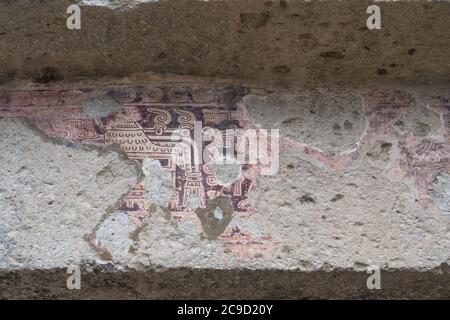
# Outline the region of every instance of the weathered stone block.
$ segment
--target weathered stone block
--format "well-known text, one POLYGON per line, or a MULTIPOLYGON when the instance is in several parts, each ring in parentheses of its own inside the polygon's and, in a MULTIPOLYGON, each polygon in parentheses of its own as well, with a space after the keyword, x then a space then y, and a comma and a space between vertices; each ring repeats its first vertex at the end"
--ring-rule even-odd
MULTIPOLYGON (((448 267, 450 243, 448 201, 450 154, 448 127, 449 108, 446 93, 416 93, 414 89, 391 90, 308 90, 270 93, 260 89, 229 86, 185 85, 160 84, 149 86, 110 86, 74 89, 48 88, 44 90, 3 90, 0 95, 1 156, 0 209, 1 268, 4 297, 33 294, 6 289, 11 277, 21 278, 21 290, 30 290, 30 279, 59 279, 61 270, 72 264, 82 266, 86 289, 110 276, 114 297, 219 297, 195 283, 200 276, 225 297, 445 297, 449 287, 448 267), (224 165, 193 162, 197 146, 203 155, 223 139, 226 149, 235 146, 233 155, 253 144, 240 137, 228 136, 227 129, 251 129, 261 134, 266 129, 280 129, 279 154, 271 137, 268 146, 270 164, 276 163, 278 170, 272 175, 262 175, 261 170, 266 164, 234 161, 224 165), (380 266, 387 291, 371 292, 366 287, 366 268, 372 265, 380 266), (190 293, 171 292, 159 278, 188 278, 190 293), (200 125, 207 140, 196 140, 196 129, 200 125), (275 277, 282 289, 276 289, 265 277, 275 277), (113 279, 128 284, 125 293, 113 279), (339 290, 329 290, 339 282, 345 283, 339 290), (414 283, 418 279, 428 279, 431 283, 414 283), (232 289, 238 278, 242 287, 232 289), (250 282, 256 277, 261 286, 250 282)), ((99 291, 65 292, 65 281, 46 286, 53 295, 78 297, 106 297, 106 285, 99 291)))

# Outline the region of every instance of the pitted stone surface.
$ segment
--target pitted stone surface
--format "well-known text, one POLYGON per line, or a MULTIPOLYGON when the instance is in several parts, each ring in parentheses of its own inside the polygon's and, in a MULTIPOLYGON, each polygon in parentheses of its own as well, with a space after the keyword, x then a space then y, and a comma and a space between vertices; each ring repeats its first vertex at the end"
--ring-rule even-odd
POLYGON ((415 268, 431 269, 449 261, 450 255, 450 247, 449 216, 433 211, 424 212, 416 203, 414 196, 404 183, 388 179, 384 170, 369 164, 361 165, 358 169, 345 172, 337 172, 320 170, 294 153, 284 153, 281 157, 279 174, 271 177, 261 176, 257 179, 259 187, 252 195, 252 201, 255 205, 255 213, 249 219, 255 226, 266 234, 273 234, 286 248, 281 254, 279 262, 285 268, 317 268, 326 264, 343 268, 356 268, 374 264, 386 268, 402 269, 415 268), (302 261, 308 262, 305 266, 302 261))
POLYGON ((439 114, 427 108, 426 105, 418 105, 411 108, 408 113, 404 114, 395 124, 396 129, 398 129, 402 134, 408 131, 413 132, 414 135, 420 138, 442 137, 443 131, 439 114))
POLYGON ((383 1, 381 31, 365 28, 366 9, 374 1, 236 0, 219 1, 177 0, 12 0, 0 3, 0 95, 0 298, 229 298, 233 299, 322 298, 450 298, 450 106, 449 79, 450 7, 446 1, 383 1), (280 170, 276 175, 262 176, 260 164, 189 167, 189 138, 196 121, 218 130, 252 128, 281 129, 280 170), (82 267, 82 290, 65 291, 68 263, 82 267), (366 266, 375 264, 382 268, 382 290, 368 291, 366 266), (81 4, 81 30, 66 30, 67 6, 81 4), (185 140, 175 141, 169 137, 182 128, 185 140), (25 117, 33 124, 32 128, 16 117, 25 117))
POLYGON ((244 100, 245 106, 251 119, 263 129, 279 129, 282 136, 299 143, 309 144, 329 152, 337 152, 353 148, 363 134, 365 127, 364 116, 361 98, 350 94, 346 96, 310 92, 302 95, 267 96, 247 96, 244 100))
POLYGON ((0 84, 22 79, 32 79, 41 83, 81 79, 100 79, 104 77, 128 77, 133 74, 150 72, 232 79, 236 82, 247 81, 258 85, 297 88, 305 86, 377 86, 381 84, 447 84, 450 78, 444 67, 450 62, 445 46, 449 41, 449 19, 450 7, 446 1, 383 1, 382 7, 384 19, 382 29, 372 33, 365 25, 367 7, 373 4, 373 0, 315 1, 296 0, 284 1, 240 0, 229 1, 167 0, 162 1, 128 0, 83 0, 87 4, 98 4, 103 6, 82 6, 82 31, 67 32, 66 23, 68 6, 81 1, 65 0, 1 1, 0 8, 0 84), (143 3, 131 10, 119 10, 139 3, 143 3), (416 28, 411 31, 411 21, 415 22, 416 28), (123 4, 117 11, 109 9, 123 4))
POLYGON ((239 266, 239 262, 235 258, 224 252, 221 241, 211 241, 200 236, 195 225, 191 224, 184 224, 178 226, 167 218, 167 214, 158 208, 149 219, 138 235, 139 239, 136 243, 129 261, 123 262, 138 270, 145 269, 150 265, 155 269, 184 268, 203 268, 226 269, 239 266))
POLYGON ((236 159, 232 158, 232 159, 223 158, 216 162, 212 162, 208 164, 212 171, 215 175, 217 179, 219 184, 224 185, 230 185, 238 179, 242 172, 242 167, 240 163, 236 159))
POLYGON ((91 117, 98 117, 102 118, 107 116, 120 110, 120 106, 116 100, 109 98, 100 98, 84 101, 81 106, 82 111, 91 117))
MULTIPOLYGON (((92 287, 101 278, 91 273, 94 267, 112 274, 142 278, 144 274, 172 272, 175 277, 184 268, 190 271, 245 273, 272 270, 310 277, 309 282, 321 276, 342 275, 348 280, 363 274, 369 265, 378 265, 384 271, 401 272, 403 282, 423 271, 432 278, 437 271, 445 280, 450 250, 447 178, 450 167, 448 138, 449 112, 446 95, 434 94, 425 105, 409 93, 415 90, 356 91, 351 94, 319 90, 288 94, 269 94, 260 89, 241 90, 254 94, 219 104, 214 98, 194 95, 196 87, 162 85, 116 88, 112 92, 120 92, 119 108, 112 113, 101 108, 90 116, 85 111, 83 101, 93 101, 109 89, 90 90, 6 91, 0 94, 0 115, 7 117, 25 116, 44 133, 40 134, 17 119, 2 119, 1 143, 4 181, 0 182, 0 192, 4 223, 0 224, 1 270, 32 272, 37 270, 63 268, 70 262, 86 268, 92 287), (273 176, 261 176, 257 165, 234 163, 232 169, 217 164, 210 166, 190 166, 187 151, 195 120, 222 132, 230 128, 282 128, 280 147, 280 170, 273 176), (181 149, 170 133, 184 128, 184 145, 181 149), (112 144, 124 151, 134 164, 115 151, 108 151, 112 144), (51 113, 52 104, 65 112, 51 113), (65 137, 65 144, 56 142, 61 140, 46 137, 65 137)), ((150 296, 168 293, 143 286, 129 291, 140 296, 150 296)), ((326 296, 323 283, 312 295, 326 296)), ((348 284, 343 295, 348 295, 357 284, 348 284)), ((433 283, 433 290, 445 290, 433 283)))
POLYGON ((434 179, 430 188, 429 193, 436 202, 439 208, 446 214, 450 215, 450 176, 447 172, 439 175, 434 179))
POLYGON ((96 238, 112 257, 116 259, 120 259, 127 255, 131 246, 132 246, 133 242, 129 235, 134 231, 134 226, 125 212, 115 211, 102 222, 96 232, 96 238))
POLYGON ((5 270, 24 269, 44 269, 65 267, 69 263, 80 263, 85 260, 94 260, 98 258, 97 253, 89 244, 86 238, 116 204, 118 199, 130 189, 138 180, 140 173, 133 161, 126 160, 122 155, 115 151, 102 150, 92 147, 68 146, 45 139, 38 132, 27 125, 23 120, 2 118, 0 122, 0 161, 2 165, 0 169, 0 217, 1 221, 0 236, 0 268, 5 270), (115 163, 113 174, 108 182, 100 187, 96 182, 99 176, 111 163, 115 163))
POLYGON ((158 160, 154 160, 149 158, 144 158, 143 165, 142 169, 144 174, 144 188, 145 190, 144 195, 152 202, 164 206, 166 206, 172 196, 173 196, 174 190, 172 186, 171 175, 170 173, 162 169, 160 164, 158 160))

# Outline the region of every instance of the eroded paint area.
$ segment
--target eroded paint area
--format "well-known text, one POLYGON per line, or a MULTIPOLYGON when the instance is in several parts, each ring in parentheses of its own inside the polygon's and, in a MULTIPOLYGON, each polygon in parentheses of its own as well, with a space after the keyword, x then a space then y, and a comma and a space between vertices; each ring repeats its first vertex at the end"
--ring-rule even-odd
MULTIPOLYGON (((125 197, 117 212, 125 212, 138 231, 152 211, 152 204, 163 204, 172 219, 178 223, 190 221, 209 238, 222 240, 226 249, 240 257, 253 257, 270 253, 279 243, 269 235, 253 235, 251 231, 229 222, 234 218, 244 219, 252 214, 253 208, 249 196, 256 185, 260 167, 253 165, 243 165, 229 175, 219 174, 225 178, 220 179, 214 174, 213 165, 190 166, 186 160, 192 157, 189 141, 193 138, 195 121, 201 121, 203 128, 211 128, 221 132, 233 128, 259 128, 241 98, 252 93, 246 89, 233 87, 222 89, 179 87, 147 87, 141 86, 100 89, 66 90, 0 91, 0 116, 27 117, 48 136, 65 138, 78 143, 119 145, 130 158, 141 162, 145 166, 149 159, 157 160, 162 169, 170 174, 173 193, 168 201, 161 203, 155 186, 145 187, 155 174, 155 181, 161 180, 152 163, 147 163, 148 176, 125 197), (184 139, 175 142, 172 137, 175 132, 184 132, 184 139), (111 102, 111 108, 103 108, 104 101, 111 102), (228 176, 236 177, 235 181, 228 181, 228 176)), ((342 151, 323 150, 311 142, 306 143, 299 138, 301 134, 283 136, 281 148, 309 160, 325 170, 343 171, 357 167, 361 161, 369 161, 383 168, 387 176, 407 184, 416 195, 418 205, 425 209, 433 207, 444 213, 448 213, 446 178, 450 172, 450 150, 449 146, 450 102, 443 96, 429 96, 424 100, 410 93, 399 91, 373 91, 360 94, 364 125, 364 129, 353 146, 342 151)), ((283 125, 288 127, 300 120, 292 121, 294 114, 287 114, 285 120, 282 116, 274 126, 283 125)), ((103 250, 100 240, 94 237, 92 241, 99 250, 103 250)), ((202 150, 208 147, 211 142, 204 142, 202 150)), ((106 235, 102 235, 104 243, 110 240, 106 235)), ((165 186, 164 196, 168 193, 165 186)), ((277 106, 273 104, 274 113, 277 106)))
POLYGON ((365 130, 358 140, 354 147, 342 152, 335 152, 321 149, 312 145, 286 138, 281 149, 295 150, 298 154, 310 159, 320 166, 335 170, 346 170, 357 167, 360 162, 367 159, 380 161, 379 165, 386 169, 388 176, 406 183, 416 195, 417 202, 424 208, 437 205, 432 201, 429 191, 429 187, 435 177, 440 174, 450 172, 450 137, 449 133, 450 117, 450 104, 447 98, 438 95, 434 96, 418 96, 403 91, 385 90, 386 91, 377 90, 360 95, 362 99, 362 109, 365 121, 365 130), (379 149, 375 154, 371 151, 374 147, 379 149))
MULTIPOLYGON (((251 256, 254 252, 262 254, 270 251, 275 241, 269 237, 258 237, 245 230, 237 234, 236 229, 227 228, 232 216, 246 217, 253 211, 247 200, 247 195, 254 186, 259 168, 255 165, 242 165, 233 181, 228 180, 224 182, 217 178, 212 167, 205 165, 190 165, 193 156, 192 144, 195 122, 201 122, 203 130, 213 129, 224 134, 227 146, 232 140, 224 133, 226 129, 242 128, 243 116, 237 105, 242 95, 242 88, 229 88, 221 90, 155 87, 134 87, 130 88, 112 88, 100 90, 21 91, 3 92, 0 97, 1 115, 12 117, 23 116, 29 119, 48 136, 67 139, 78 143, 102 145, 118 145, 132 159, 139 161, 143 166, 144 178, 124 198, 118 210, 126 214, 138 229, 149 215, 153 204, 161 205, 170 212, 170 218, 178 223, 188 220, 194 221, 199 231, 223 241, 226 248, 238 256, 245 257, 251 256), (229 201, 224 220, 211 220, 207 216, 214 214, 212 206, 210 212, 205 211, 215 200, 224 198, 229 201), (203 214, 198 215, 199 208, 203 214)), ((92 244, 106 257, 112 256, 102 243, 111 240, 104 236, 104 226, 100 225, 91 238, 92 244)), ((103 172, 101 179, 107 179, 113 172, 103 172)), ((202 151, 215 141, 203 142, 202 151)))

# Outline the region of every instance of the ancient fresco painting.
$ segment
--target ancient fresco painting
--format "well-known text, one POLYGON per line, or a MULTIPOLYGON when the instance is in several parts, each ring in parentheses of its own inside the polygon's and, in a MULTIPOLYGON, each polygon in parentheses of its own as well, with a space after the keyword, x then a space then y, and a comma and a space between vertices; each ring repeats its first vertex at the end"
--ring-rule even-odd
MULTIPOLYGON (((21 116, 27 118, 48 137, 63 138, 77 143, 119 146, 129 158, 141 162, 146 158, 158 160, 162 169, 170 172, 172 177, 173 196, 165 206, 170 212, 172 219, 177 222, 188 219, 195 221, 199 231, 202 232, 202 226, 195 212, 195 208, 205 208, 209 200, 224 196, 230 198, 233 208, 233 215, 245 217, 252 213, 252 209, 247 200, 248 193, 254 186, 258 171, 258 165, 242 165, 242 171, 235 181, 225 184, 221 183, 207 164, 195 166, 188 163, 192 156, 189 141, 173 141, 175 134, 185 135, 189 140, 192 136, 195 122, 200 122, 204 129, 213 128, 216 133, 224 133, 225 129, 242 128, 243 116, 236 103, 240 100, 239 91, 233 88, 221 90, 153 87, 134 87, 99 90, 19 91, 2 95, 0 116, 21 116), (85 111, 83 104, 87 101, 101 103, 102 99, 108 101, 118 101, 119 107, 116 111, 105 116, 99 108, 100 117, 85 111), (193 205, 187 200, 192 194, 198 201, 193 205)), ((239 257, 246 257, 269 252, 276 242, 270 237, 255 237, 250 232, 235 226, 226 228, 218 238, 224 242, 225 247, 239 257)), ((118 209, 126 213, 138 229, 149 215, 153 201, 144 195, 144 185, 140 182, 124 198, 118 209)), ((99 250, 103 250, 101 244, 93 236, 92 242, 99 250)), ((209 143, 205 143, 200 149, 207 148, 209 143)))
MULTIPOLYGON (((195 123, 199 121, 204 128, 210 128, 222 134, 229 128, 259 128, 247 115, 242 100, 249 90, 238 87, 231 87, 219 89, 163 86, 137 86, 99 89, 0 91, 0 117, 26 117, 47 136, 66 139, 76 143, 119 146, 129 158, 141 162, 147 158, 158 160, 163 170, 170 172, 172 178, 173 196, 165 205, 174 221, 193 220, 197 226, 200 233, 205 231, 196 212, 197 208, 207 208, 210 202, 223 196, 231 200, 233 216, 247 217, 255 213, 248 196, 257 186, 257 178, 260 173, 259 165, 244 164, 240 175, 231 183, 225 184, 218 180, 210 166, 206 164, 195 166, 188 164, 192 156, 189 142, 172 140, 175 132, 188 139, 192 139, 195 123), (118 108, 109 114, 88 114, 82 105, 87 101, 95 101, 99 99, 109 99, 117 102, 118 108), (195 195, 196 202, 193 206, 188 199, 195 195)), ((382 150, 395 150, 386 165, 386 175, 405 183, 416 193, 418 205, 425 209, 438 206, 429 192, 430 186, 439 175, 450 173, 450 150, 449 146, 450 102, 441 96, 431 97, 429 101, 421 103, 412 95, 401 91, 374 90, 363 95, 363 107, 365 122, 365 130, 354 148, 337 153, 326 152, 314 146, 284 138, 280 149, 294 151, 329 170, 346 170, 368 157, 383 157, 382 153, 374 156, 371 150, 378 144, 382 150), (434 131, 427 124, 412 122, 408 120, 414 112, 427 112, 438 120, 434 131)), ((256 237, 251 231, 228 225, 217 238, 224 243, 225 248, 238 257, 247 258, 270 253, 279 243, 269 235, 256 237)), ((125 212, 138 229, 151 213, 153 201, 144 195, 145 191, 144 185, 140 182, 123 199, 119 209, 125 212)), ((202 151, 214 142, 208 142, 201 145, 202 151)))

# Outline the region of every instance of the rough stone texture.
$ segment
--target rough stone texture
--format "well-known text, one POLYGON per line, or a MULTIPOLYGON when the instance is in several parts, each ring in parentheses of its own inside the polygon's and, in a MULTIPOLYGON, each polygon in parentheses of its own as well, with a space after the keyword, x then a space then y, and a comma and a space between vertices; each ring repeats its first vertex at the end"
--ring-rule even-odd
POLYGON ((0 177, 0 298, 450 298, 450 234, 449 229, 450 147, 449 34, 450 3, 425 1, 382 3, 382 30, 367 30, 365 24, 368 1, 302 1, 92 0, 5 0, 0 2, 0 177), (252 129, 264 140, 266 129, 280 129, 279 159, 275 140, 267 144, 269 163, 195 164, 195 127, 199 122, 209 139, 199 142, 200 152, 216 156, 221 139, 238 153, 245 147, 256 148, 256 143, 228 135, 226 129, 252 129), (67 5, 82 2, 82 30, 66 30, 67 5), (82 267, 82 290, 67 291, 65 270, 70 263, 82 267), (367 290, 367 266, 380 266, 382 290, 367 290), (280 170, 273 175, 262 175, 265 168, 274 165, 280 170))
POLYGON ((444 84, 449 81, 448 66, 450 62, 448 54, 450 19, 450 4, 445 1, 400 1, 379 4, 382 10, 382 30, 368 30, 366 26, 366 8, 374 2, 369 0, 319 1, 292 0, 288 1, 234 0, 221 1, 169 0, 141 4, 135 9, 123 11, 97 6, 82 7, 82 30, 66 30, 67 6, 80 1, 72 0, 3 0, 0 4, 0 83, 6 83, 21 79, 33 79, 40 83, 79 79, 128 76, 134 73, 153 72, 232 79, 238 83, 251 82, 261 86, 272 85, 287 87, 342 85, 371 86, 382 84, 444 84))
POLYGON ((344 270, 305 272, 266 270, 210 270, 190 268, 174 269, 163 271, 129 272, 111 272, 111 265, 103 265, 93 268, 89 266, 83 268, 82 285, 81 290, 65 290, 67 275, 66 270, 40 271, 39 275, 31 271, 0 273, 0 284, 3 289, 0 293, 1 298, 19 298, 28 297, 36 299, 50 298, 95 299, 101 297, 109 299, 207 299, 305 299, 324 298, 383 299, 387 298, 406 299, 448 297, 448 287, 450 283, 448 265, 444 269, 444 274, 440 269, 434 272, 404 271, 383 272, 383 289, 368 291, 366 285, 367 273, 344 270))
MULTIPOLYGON (((69 263, 82 266, 85 292, 66 292, 62 281, 61 287, 46 285, 46 291, 36 296, 81 297, 220 297, 297 297, 448 297, 450 250, 448 195, 450 164, 448 92, 444 90, 420 91, 416 89, 388 90, 305 90, 286 93, 230 86, 211 88, 178 83, 147 86, 110 86, 78 89, 4 90, 0 96, 0 107, 3 159, 1 190, 2 199, 1 250, 2 284, 18 281, 17 291, 4 287, 3 297, 33 296, 38 287, 27 294, 33 273, 48 269, 39 279, 54 279, 69 263), (188 138, 193 138, 195 121, 225 137, 227 128, 281 128, 278 174, 270 176, 259 175, 261 164, 240 164, 239 173, 225 168, 217 174, 208 164, 194 165, 187 160, 195 155, 188 138), (113 112, 86 114, 84 101, 93 101, 107 95, 120 106, 113 112), (381 266, 384 290, 374 293, 365 288, 366 268, 371 265, 381 266), (189 293, 171 292, 158 276, 175 279, 186 278, 189 293), (92 287, 109 277, 113 292, 92 287), (252 294, 232 288, 237 281, 259 292, 252 294), (115 151, 106 151, 113 144, 133 160, 126 161, 115 151), (280 288, 265 282, 266 277, 276 277, 280 288), (200 276, 207 278, 204 287, 193 285, 200 276), (347 283, 338 290, 326 290, 340 281, 347 283), (260 284, 250 284, 253 277, 263 277, 260 284), (314 286, 292 287, 302 282, 311 284, 320 281, 314 286), (217 292, 200 289, 218 285, 217 292), (132 161, 137 161, 143 171, 137 170, 132 161), (27 117, 29 125, 16 117, 27 117)), ((216 140, 202 143, 202 151, 210 151, 216 140)), ((234 136, 225 145, 243 146, 234 136)), ((270 153, 271 162, 277 155, 270 153)))
POLYGON ((310 270, 314 270, 325 264, 343 268, 362 268, 373 265, 396 269, 422 268, 429 269, 449 261, 450 246, 449 217, 440 213, 429 213, 416 205, 414 194, 401 182, 392 182, 383 173, 383 169, 369 161, 348 172, 326 172, 291 153, 281 155, 280 171, 278 175, 271 177, 262 177, 258 179, 259 187, 255 194, 256 209, 250 220, 265 234, 277 234, 277 240, 283 244, 283 252, 277 257, 279 262, 278 268, 293 266, 310 270), (263 199, 274 199, 267 202, 263 199))
POLYGON ((439 208, 446 214, 450 214, 450 176, 447 172, 439 175, 434 179, 430 188, 429 193, 439 208))
POLYGON ((121 197, 139 180, 139 169, 130 161, 117 152, 91 147, 87 148, 74 145, 67 145, 43 137, 22 120, 14 119, 0 119, 1 176, 0 209, 1 214, 0 245, 0 268, 4 270, 21 269, 32 269, 39 270, 57 268, 70 263, 79 264, 86 260, 96 260, 97 256, 96 251, 89 244, 88 237, 121 197), (105 172, 111 171, 108 179, 104 180, 105 172))
POLYGON ((145 178, 144 177, 143 186, 145 191, 144 194, 145 197, 152 200, 153 202, 162 206, 167 206, 175 191, 172 185, 172 177, 170 173, 166 171, 162 170, 162 168, 159 161, 148 158, 144 158, 142 167, 145 178))
POLYGON ((314 92, 306 92, 301 95, 289 95, 269 97, 265 96, 247 96, 244 102, 248 111, 248 116, 263 129, 279 129, 282 135, 296 142, 309 144, 328 152, 338 152, 354 147, 363 134, 365 126, 362 102, 362 98, 351 94, 340 96, 326 91, 322 93, 314 92))
POLYGON ((237 159, 223 157, 215 162, 211 162, 209 165, 212 171, 217 178, 217 181, 221 184, 226 185, 230 185, 238 179, 242 172, 242 167, 239 163, 237 159))
POLYGON ((118 259, 122 259, 127 256, 130 248, 133 244, 130 234, 134 231, 134 226, 132 222, 128 217, 126 212, 119 211, 115 211, 102 222, 96 231, 95 237, 105 251, 109 253, 111 257, 115 257, 118 259))
POLYGON ((96 99, 85 101, 81 104, 82 111, 90 117, 105 117, 120 110, 120 106, 115 99, 107 98, 99 98, 101 99, 96 99))

